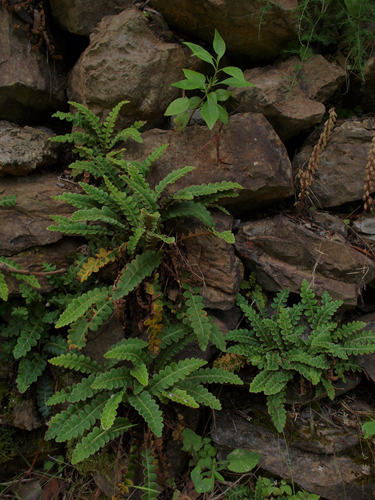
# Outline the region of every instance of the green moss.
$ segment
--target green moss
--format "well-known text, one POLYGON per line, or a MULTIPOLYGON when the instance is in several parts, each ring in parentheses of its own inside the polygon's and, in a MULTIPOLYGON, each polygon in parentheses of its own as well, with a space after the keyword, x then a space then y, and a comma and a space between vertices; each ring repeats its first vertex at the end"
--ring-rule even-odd
MULTIPOLYGON (((90 456, 86 459, 74 465, 78 472, 83 476, 88 476, 94 473, 98 473, 105 476, 107 479, 111 479, 111 473, 113 472, 115 463, 117 458, 116 454, 110 451, 106 452, 101 450, 96 453, 90 456)), ((67 458, 70 462, 77 443, 77 439, 73 439, 67 442, 67 458)))

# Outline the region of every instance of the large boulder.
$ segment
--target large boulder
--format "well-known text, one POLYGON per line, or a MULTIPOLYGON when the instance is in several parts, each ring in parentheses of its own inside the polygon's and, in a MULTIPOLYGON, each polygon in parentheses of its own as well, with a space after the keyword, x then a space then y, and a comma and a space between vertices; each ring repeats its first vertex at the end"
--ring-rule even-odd
POLYGON ((257 0, 152 0, 151 5, 161 12, 170 26, 212 44, 215 27, 227 43, 228 54, 237 57, 242 55, 251 58, 252 62, 270 60, 275 59, 287 42, 297 38, 297 21, 295 9, 299 6, 297 0, 271 0, 267 3, 268 9, 263 9, 263 4, 257 0))
POLYGON ((295 56, 271 66, 262 67, 246 70, 244 74, 246 80, 256 85, 242 89, 235 89, 231 98, 234 109, 238 109, 242 112, 261 112, 273 126, 282 140, 287 140, 321 121, 325 112, 324 104, 340 87, 345 81, 346 74, 344 70, 330 63, 320 55, 315 55, 301 63, 299 58, 295 56))
POLYGON ((190 185, 220 182, 224 180, 239 183, 243 188, 237 198, 223 198, 221 202, 234 216, 246 216, 250 210, 266 206, 294 195, 291 166, 285 147, 271 126, 261 114, 245 113, 232 116, 228 125, 222 128, 220 135, 218 125, 211 131, 205 126, 196 125, 186 128, 180 132, 155 129, 142 133, 143 144, 129 143, 125 159, 141 161, 162 144, 170 144, 163 156, 154 163, 148 180, 154 186, 172 171, 187 165, 192 165, 196 169, 165 189, 165 194, 169 194, 190 185), (218 163, 218 152, 220 157, 218 163))
POLYGON ((49 0, 52 15, 61 28, 75 34, 82 35, 89 35, 101 19, 105 16, 118 14, 123 10, 131 6, 133 2, 132 0, 97 0, 94 2, 90 0, 49 0))
POLYGON ((63 88, 63 77, 56 65, 49 62, 45 50, 32 48, 30 40, 23 31, 14 29, 14 25, 23 21, 0 6, 0 31, 1 35, 0 54, 1 67, 0 76, 0 119, 18 123, 22 125, 40 123, 58 109, 63 109, 66 105, 66 97, 63 88))
MULTIPOLYGON (((373 117, 364 117, 362 118, 354 118, 340 122, 334 129, 325 149, 320 156, 320 163, 314 176, 314 182, 309 190, 312 202, 319 208, 335 207, 351 201, 361 200, 364 193, 364 182, 367 162, 373 137, 373 117)), ((314 147, 322 130, 320 127, 308 139, 299 153, 293 160, 293 170, 297 173, 299 169, 305 170, 314 147)))
POLYGON ((0 179, 0 195, 16 195, 16 205, 11 207, 0 208, 0 255, 7 256, 13 255, 35 246, 41 246, 54 243, 63 237, 62 233, 47 230, 47 226, 54 224, 49 215, 57 214, 63 216, 70 216, 76 209, 62 201, 53 200, 51 196, 61 195, 65 190, 78 191, 76 187, 70 183, 59 181, 56 175, 43 173, 33 173, 26 177, 18 178, 6 178, 0 179))
POLYGON ((7 174, 14 175, 26 175, 39 167, 53 165, 57 160, 57 153, 58 145, 49 140, 54 134, 46 129, 27 127, 19 127, 14 124, 4 121, 0 121, 0 178, 7 174))
POLYGON ((162 124, 165 120, 163 114, 169 103, 180 95, 181 91, 170 85, 183 78, 182 68, 200 69, 203 63, 196 58, 190 58, 191 53, 187 48, 175 43, 167 43, 156 36, 150 28, 146 17, 136 9, 128 9, 115 16, 108 16, 101 21, 90 37, 90 43, 79 59, 72 71, 70 79, 68 93, 70 100, 79 102, 89 107, 95 114, 107 116, 110 110, 122 100, 131 101, 122 110, 118 121, 118 125, 128 125, 137 120, 147 120, 149 127, 162 124))
POLYGON ((256 272, 257 281, 265 290, 276 292, 287 287, 293 292, 299 293, 303 279, 310 281, 315 293, 320 297, 325 290, 336 300, 342 300, 345 305, 352 306, 357 305, 357 299, 363 286, 373 280, 375 276, 375 262, 357 251, 347 243, 344 236, 317 222, 298 221, 283 215, 279 215, 274 218, 254 222, 244 223, 240 228, 236 236, 236 249, 246 266, 256 272))

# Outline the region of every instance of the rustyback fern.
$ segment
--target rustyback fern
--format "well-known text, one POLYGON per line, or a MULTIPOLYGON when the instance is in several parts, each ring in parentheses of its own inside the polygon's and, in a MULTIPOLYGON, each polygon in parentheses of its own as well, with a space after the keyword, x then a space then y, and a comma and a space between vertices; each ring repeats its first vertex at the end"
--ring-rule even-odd
POLYGON ((301 288, 301 302, 291 307, 286 306, 290 290, 283 290, 277 295, 272 304, 274 314, 268 318, 267 310, 263 308, 257 312, 246 300, 243 296, 238 295, 238 303, 252 329, 230 331, 226 336, 226 341, 232 341, 233 345, 227 349, 228 353, 244 356, 249 363, 258 367, 259 372, 250 384, 250 392, 263 392, 267 397, 268 409, 277 430, 281 432, 286 424, 286 411, 284 406, 286 398, 286 387, 293 377, 298 374, 308 380, 315 388, 317 395, 327 394, 333 400, 335 393, 333 383, 337 378, 345 379, 345 371, 362 371, 354 356, 360 354, 375 352, 375 332, 363 332, 366 323, 356 322, 340 327, 332 318, 343 302, 332 300, 328 293, 324 293, 320 305, 308 283, 305 279, 301 288), (308 330, 298 322, 307 320, 309 326, 308 330))

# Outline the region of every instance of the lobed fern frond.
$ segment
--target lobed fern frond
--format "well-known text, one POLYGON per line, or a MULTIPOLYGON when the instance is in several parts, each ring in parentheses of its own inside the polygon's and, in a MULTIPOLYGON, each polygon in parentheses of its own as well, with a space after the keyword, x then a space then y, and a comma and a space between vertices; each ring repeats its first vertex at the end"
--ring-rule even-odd
POLYGON ((6 302, 8 299, 8 294, 9 290, 5 280, 5 278, 4 274, 0 271, 0 298, 4 301, 6 302))
POLYGON ((53 394, 54 388, 51 380, 49 376, 44 373, 39 377, 37 387, 37 402, 38 408, 44 419, 46 419, 51 416, 52 412, 52 408, 47 406, 47 402, 53 394))
POLYGON ((119 391, 119 392, 110 396, 107 400, 102 412, 101 419, 101 424, 103 429, 106 430, 112 427, 116 417, 118 407, 122 401, 123 398, 127 391, 119 391))
POLYGON ((16 381, 17 386, 20 393, 24 393, 29 388, 32 383, 36 382, 38 378, 43 372, 47 364, 46 357, 36 353, 32 359, 25 358, 21 359, 18 369, 18 373, 16 381))
POLYGON ((40 338, 44 330, 43 326, 41 326, 43 322, 43 317, 38 317, 40 318, 30 320, 30 323, 26 324, 21 334, 13 351, 14 358, 18 359, 24 356, 36 345, 40 338))
POLYGON ((190 359, 181 360, 177 365, 175 362, 167 366, 154 375, 149 385, 152 393, 155 394, 162 391, 167 389, 176 383, 178 380, 186 378, 190 373, 195 371, 199 368, 207 363, 207 362, 201 359, 190 358, 190 359))
POLYGON ((109 390, 118 389, 129 385, 134 381, 130 374, 130 370, 125 367, 119 367, 117 368, 113 368, 98 374, 92 384, 92 389, 100 390, 103 389, 109 390))
POLYGON ((172 184, 193 170, 194 170, 194 167, 190 166, 185 166, 185 167, 175 170, 170 173, 161 181, 159 183, 154 189, 157 194, 157 198, 159 198, 168 185, 172 184))
POLYGON ((286 422, 286 411, 284 405, 286 401, 285 391, 281 391, 275 394, 267 396, 267 403, 268 411, 272 419, 274 425, 278 432, 282 432, 285 426, 286 422))
POLYGON ((184 291, 184 297, 187 299, 185 303, 187 309, 186 311, 187 317, 183 320, 185 324, 189 324, 197 338, 200 348, 204 351, 207 347, 210 339, 212 327, 212 322, 204 309, 203 299, 201 295, 197 295, 188 290, 184 291))
POLYGON ((130 395, 128 398, 129 403, 137 410, 140 415, 144 418, 151 430, 157 437, 161 437, 163 428, 163 423, 162 414, 157 403, 155 401, 147 391, 143 391, 136 395, 130 395))
POLYGON ((57 357, 50 359, 49 361, 52 365, 56 366, 60 366, 78 371, 82 373, 86 373, 90 374, 100 371, 100 365, 96 361, 92 361, 89 357, 85 357, 84 355, 78 355, 74 353, 69 353, 67 354, 63 354, 57 357))
POLYGON ((158 497, 157 481, 157 477, 155 473, 156 468, 153 463, 154 459, 150 450, 148 449, 141 452, 144 459, 142 462, 144 478, 145 485, 144 485, 143 489, 145 492, 142 496, 142 500, 156 500, 158 497))
POLYGON ((175 218, 183 218, 192 216, 203 222, 207 226, 211 228, 215 225, 212 217, 210 213, 205 206, 200 203, 193 201, 188 200, 186 201, 178 202, 171 205, 166 208, 162 213, 162 221, 169 220, 175 218))
POLYGON ((16 203, 16 195, 7 195, 0 198, 0 207, 4 207, 3 208, 7 207, 11 207, 15 205, 16 203))

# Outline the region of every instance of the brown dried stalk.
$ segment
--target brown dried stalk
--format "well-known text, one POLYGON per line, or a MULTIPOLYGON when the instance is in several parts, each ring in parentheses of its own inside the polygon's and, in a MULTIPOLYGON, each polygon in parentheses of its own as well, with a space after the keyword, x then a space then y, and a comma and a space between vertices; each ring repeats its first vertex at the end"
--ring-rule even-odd
POLYGON ((369 208, 372 213, 374 210, 374 201, 370 194, 374 192, 375 182, 375 129, 373 132, 373 138, 371 144, 366 166, 366 170, 364 184, 364 193, 363 197, 364 205, 364 209, 365 213, 369 208))
POLYGON ((303 210, 305 198, 310 195, 309 190, 314 181, 313 177, 321 161, 321 155, 326 146, 328 140, 332 133, 337 117, 334 107, 329 110, 329 117, 325 124, 324 129, 319 138, 318 142, 314 148, 307 167, 306 171, 299 170, 298 176, 300 179, 300 190, 298 205, 300 214, 303 210))

